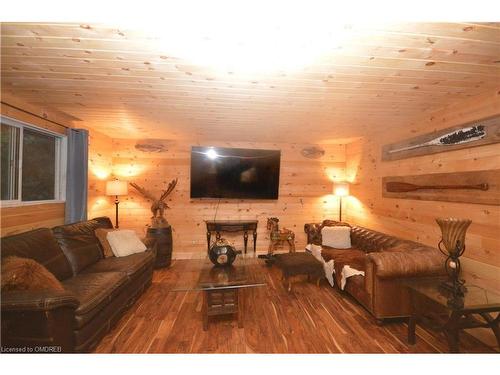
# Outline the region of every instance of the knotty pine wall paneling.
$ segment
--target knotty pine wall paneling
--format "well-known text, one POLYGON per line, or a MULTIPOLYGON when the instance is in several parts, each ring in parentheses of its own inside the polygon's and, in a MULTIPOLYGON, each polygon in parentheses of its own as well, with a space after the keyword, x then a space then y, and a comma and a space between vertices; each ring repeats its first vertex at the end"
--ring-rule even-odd
POLYGON ((114 221, 114 197, 106 196, 106 181, 112 179, 112 142, 111 138, 95 130, 89 130, 89 150, 88 173, 88 211, 87 215, 89 219, 101 216, 108 216, 114 221))
MULTIPOLYGON (((280 225, 293 230, 296 234, 297 248, 301 250, 306 244, 306 237, 303 231, 304 223, 323 219, 338 215, 338 200, 331 195, 333 179, 344 179, 345 167, 345 145, 322 145, 326 152, 322 158, 316 160, 304 158, 300 152, 302 148, 310 145, 293 144, 236 142, 173 142, 167 152, 157 153, 149 153, 135 149, 136 140, 120 139, 113 139, 113 173, 117 178, 135 182, 159 196, 173 178, 179 178, 178 185, 167 201, 171 208, 166 211, 166 217, 173 228, 174 258, 204 257, 206 253, 206 232, 204 221, 214 218, 218 200, 190 199, 190 156, 191 146, 201 145, 208 146, 272 149, 281 149, 280 194, 278 200, 232 200, 222 199, 217 212, 217 219, 259 219, 257 252, 267 252, 269 239, 266 228, 267 217, 275 216, 280 218, 280 225)), ((134 228, 140 236, 145 234, 151 215, 149 202, 129 187, 129 195, 123 198, 120 207, 120 226, 124 228, 134 228)), ((243 249, 243 234, 223 235, 233 241, 238 249, 243 249)), ((253 243, 249 238, 249 250, 253 243)))
MULTIPOLYGON (((395 161, 381 162, 381 150, 383 145, 447 127, 495 115, 500 113, 500 95, 495 93, 490 95, 472 99, 431 114, 426 120, 418 123, 401 124, 399 132, 382 132, 377 136, 368 137, 346 145, 346 178, 353 182, 345 213, 348 220, 352 223, 420 242, 436 247, 440 238, 441 233, 435 221, 436 217, 451 217, 468 218, 472 220, 466 239, 466 250, 463 256, 464 273, 467 279, 477 284, 500 290, 500 206, 460 203, 382 198, 382 177, 390 175, 397 176, 499 169, 500 161, 500 144, 493 144, 395 161)), ((482 339, 496 346, 492 333, 484 330, 482 339)))

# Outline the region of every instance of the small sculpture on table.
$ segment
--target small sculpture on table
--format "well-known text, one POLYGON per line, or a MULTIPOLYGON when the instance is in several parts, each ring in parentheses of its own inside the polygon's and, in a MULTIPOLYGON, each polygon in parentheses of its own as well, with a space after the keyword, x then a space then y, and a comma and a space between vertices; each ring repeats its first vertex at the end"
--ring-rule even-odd
POLYGON ((236 258, 237 254, 240 254, 241 252, 236 250, 226 239, 222 238, 218 238, 212 245, 209 250, 208 253, 210 261, 216 266, 230 267, 236 258))
POLYGON ((151 207, 151 211, 153 215, 151 218, 151 228, 159 228, 166 227, 169 225, 167 220, 164 217, 164 211, 170 207, 165 203, 165 199, 170 195, 175 188, 177 184, 177 178, 170 182, 167 188, 161 195, 158 200, 148 191, 135 183, 129 183, 133 187, 142 195, 147 199, 153 202, 151 207))
POLYGON ((460 256, 465 252, 465 240, 466 232, 472 220, 464 219, 448 218, 444 219, 438 218, 436 221, 440 227, 442 232, 442 238, 438 245, 439 250, 447 257, 445 263, 445 268, 449 278, 448 281, 443 283, 442 287, 457 296, 463 296, 466 291, 466 287, 464 285, 464 280, 460 279, 461 268, 460 261, 460 256))
POLYGON ((270 232, 270 243, 268 251, 268 258, 271 258, 277 246, 283 245, 285 242, 288 244, 290 253, 295 253, 295 236, 294 232, 288 229, 284 228, 280 230, 279 227, 279 219, 275 217, 271 217, 267 219, 267 228, 270 232))

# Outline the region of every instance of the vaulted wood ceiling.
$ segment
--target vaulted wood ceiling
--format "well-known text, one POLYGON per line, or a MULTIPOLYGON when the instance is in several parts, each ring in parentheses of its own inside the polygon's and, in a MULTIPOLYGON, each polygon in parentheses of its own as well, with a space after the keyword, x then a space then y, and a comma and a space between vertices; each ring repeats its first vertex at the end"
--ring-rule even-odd
MULTIPOLYGON (((168 43, 178 36, 163 39, 151 32, 99 25, 75 24, 2 23, 1 28, 1 65, 2 91, 20 97, 26 101, 55 108, 81 120, 85 125, 117 138, 161 138, 172 139, 335 142, 341 138, 357 137, 372 131, 405 125, 429 112, 474 96, 496 90, 500 87, 500 24, 414 23, 367 27, 362 25, 343 25, 338 42, 325 45, 324 52, 294 69, 282 68, 256 71, 199 63, 177 53, 168 43)), ((238 52, 238 39, 228 46, 238 52)))

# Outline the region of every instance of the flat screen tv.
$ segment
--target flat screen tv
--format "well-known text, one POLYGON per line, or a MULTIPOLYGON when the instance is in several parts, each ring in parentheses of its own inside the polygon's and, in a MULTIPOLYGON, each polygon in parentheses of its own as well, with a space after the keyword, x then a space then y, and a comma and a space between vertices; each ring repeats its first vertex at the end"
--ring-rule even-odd
POLYGON ((280 158, 281 152, 277 150, 247 149, 214 147, 203 147, 193 146, 191 154, 191 181, 190 194, 191 198, 223 198, 246 199, 278 199, 280 168, 280 158))

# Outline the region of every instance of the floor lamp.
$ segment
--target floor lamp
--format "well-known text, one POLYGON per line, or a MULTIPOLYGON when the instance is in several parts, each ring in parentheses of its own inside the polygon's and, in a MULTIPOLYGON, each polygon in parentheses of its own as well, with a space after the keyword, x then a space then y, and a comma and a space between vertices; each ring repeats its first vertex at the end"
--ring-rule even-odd
POLYGON ((342 222, 342 197, 350 195, 349 194, 349 183, 345 182, 334 182, 333 187, 333 191, 334 195, 339 197, 339 221, 342 222))
POLYGON ((118 207, 119 203, 118 196, 123 195, 127 195, 128 191, 128 185, 126 181, 122 181, 115 179, 117 180, 107 181, 106 188, 106 195, 115 196, 115 228, 119 228, 118 211, 118 207))

